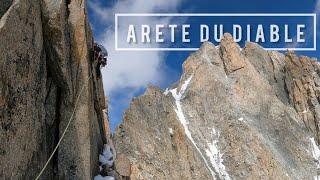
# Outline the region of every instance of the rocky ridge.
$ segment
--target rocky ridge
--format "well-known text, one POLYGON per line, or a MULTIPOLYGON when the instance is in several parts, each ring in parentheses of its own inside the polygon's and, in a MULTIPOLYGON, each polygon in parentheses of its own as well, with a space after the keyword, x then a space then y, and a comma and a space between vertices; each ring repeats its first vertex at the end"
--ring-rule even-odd
POLYGON ((118 179, 213 179, 313 179, 319 176, 319 138, 320 64, 316 59, 303 56, 297 57, 293 52, 289 51, 284 54, 272 51, 267 51, 255 43, 247 42, 243 50, 233 40, 230 34, 225 34, 219 46, 215 47, 211 42, 205 42, 198 51, 190 55, 183 65, 183 73, 177 86, 162 92, 158 87, 148 87, 145 93, 141 96, 132 100, 130 107, 123 116, 123 123, 116 129, 113 141, 117 155, 115 163, 115 169, 118 174, 118 179))

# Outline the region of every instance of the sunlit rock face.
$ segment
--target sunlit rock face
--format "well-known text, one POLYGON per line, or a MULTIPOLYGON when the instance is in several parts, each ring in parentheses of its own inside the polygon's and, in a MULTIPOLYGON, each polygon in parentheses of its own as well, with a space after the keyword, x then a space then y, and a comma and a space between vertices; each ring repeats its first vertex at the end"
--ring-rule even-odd
POLYGON ((75 113, 65 137, 62 141, 58 150, 42 175, 40 179, 91 179, 99 173, 99 163, 98 158, 106 139, 106 135, 109 131, 105 131, 105 126, 109 125, 107 115, 102 111, 107 108, 103 92, 102 81, 96 79, 95 65, 90 61, 89 53, 93 39, 91 30, 87 18, 85 0, 75 0, 71 1, 63 0, 2 0, 0 4, 0 109, 0 179, 35 179, 38 174, 45 164, 62 134, 75 108, 75 113), (75 102, 81 91, 82 92, 76 107, 75 102))
POLYGON ((216 46, 206 41, 198 51, 190 55, 183 65, 183 73, 177 85, 163 91, 154 87, 149 87, 143 95, 132 100, 130 108, 124 113, 122 124, 116 129, 114 140, 117 157, 128 159, 117 166, 117 158, 115 162, 115 169, 118 173, 118 179, 124 179, 128 177, 132 179, 314 179, 317 175, 317 163, 320 152, 318 147, 319 139, 319 101, 320 73, 319 64, 316 60, 305 57, 298 57, 292 52, 283 53, 267 51, 255 43, 249 43, 242 49, 234 42, 229 34, 225 34, 220 46, 216 46))

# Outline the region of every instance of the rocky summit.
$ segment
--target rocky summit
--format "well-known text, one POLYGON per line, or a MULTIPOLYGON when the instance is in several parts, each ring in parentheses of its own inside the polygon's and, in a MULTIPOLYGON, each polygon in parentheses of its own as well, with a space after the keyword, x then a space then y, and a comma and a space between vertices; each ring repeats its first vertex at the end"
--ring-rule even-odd
POLYGON ((320 88, 320 63, 315 59, 303 56, 298 57, 293 52, 289 51, 284 54, 272 51, 267 51, 257 44, 248 42, 242 50, 238 44, 234 42, 230 34, 225 34, 219 46, 215 46, 209 42, 204 43, 198 51, 191 54, 183 65, 183 73, 178 83, 163 91, 156 87, 148 87, 145 93, 132 101, 130 107, 123 116, 123 122, 116 130, 113 138, 116 154, 115 169, 118 173, 118 179, 172 179, 216 179, 220 180, 239 179, 309 179, 319 178, 319 154, 320 88))

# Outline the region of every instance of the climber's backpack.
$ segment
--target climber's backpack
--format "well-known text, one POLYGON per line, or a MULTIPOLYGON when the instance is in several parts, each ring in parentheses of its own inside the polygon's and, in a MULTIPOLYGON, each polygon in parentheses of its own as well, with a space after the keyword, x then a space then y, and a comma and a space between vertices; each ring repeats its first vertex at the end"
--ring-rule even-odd
POLYGON ((102 57, 101 64, 103 67, 107 64, 107 58, 105 56, 103 59, 102 57))

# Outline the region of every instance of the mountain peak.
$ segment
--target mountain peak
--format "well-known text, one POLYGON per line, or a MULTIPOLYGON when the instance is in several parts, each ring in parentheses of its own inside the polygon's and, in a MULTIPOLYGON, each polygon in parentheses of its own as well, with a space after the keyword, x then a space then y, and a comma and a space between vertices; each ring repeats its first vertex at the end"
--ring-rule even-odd
POLYGON ((238 44, 234 42, 230 34, 225 34, 218 47, 209 42, 205 42, 198 51, 191 54, 183 64, 183 73, 178 85, 166 90, 163 94, 153 88, 148 88, 146 94, 150 95, 156 92, 157 96, 141 96, 138 103, 132 104, 126 114, 126 121, 123 122, 121 131, 116 131, 114 139, 117 153, 128 157, 131 163, 131 167, 137 170, 130 177, 145 179, 279 179, 290 179, 294 178, 311 179, 317 175, 317 164, 310 148, 306 152, 306 147, 315 147, 310 136, 319 141, 317 126, 314 122, 319 122, 320 103, 320 92, 319 63, 315 60, 304 56, 298 57, 293 52, 289 51, 285 54, 273 51, 267 51, 255 43, 247 42, 245 47, 242 51, 238 44))

